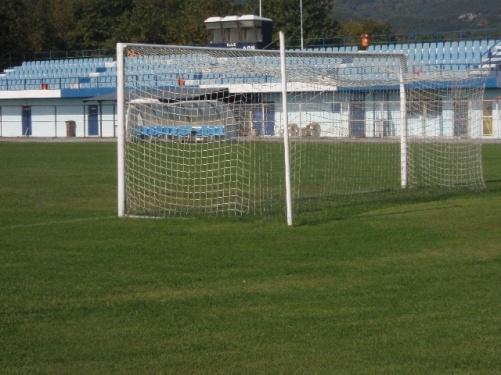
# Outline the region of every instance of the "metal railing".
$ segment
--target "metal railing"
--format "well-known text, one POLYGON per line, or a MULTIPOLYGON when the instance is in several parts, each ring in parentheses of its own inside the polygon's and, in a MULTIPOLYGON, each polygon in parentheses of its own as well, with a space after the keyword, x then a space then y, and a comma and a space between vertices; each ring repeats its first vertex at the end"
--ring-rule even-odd
MULTIPOLYGON (((411 43, 432 42, 460 41, 475 40, 496 40, 501 38, 501 28, 489 28, 487 29, 465 30, 460 30, 441 32, 420 32, 400 34, 396 33, 384 34, 377 34, 371 35, 371 45, 380 44, 411 43)), ((304 40, 304 44, 305 48, 321 48, 345 46, 354 46, 360 44, 360 35, 340 35, 326 38, 324 37, 308 38, 304 40)), ((300 48, 300 39, 289 39, 287 42, 287 48, 300 48)))
MULTIPOLYGON (((107 76, 88 77, 76 76, 72 77, 48 78, 6 78, 0 79, 0 91, 33 90, 68 89, 99 88, 111 88, 116 87, 116 75, 105 75, 107 76)), ((248 83, 250 79, 256 78, 245 75, 228 75, 220 77, 206 78, 198 76, 188 77, 178 73, 170 73, 162 72, 161 76, 151 73, 133 74, 127 74, 127 85, 132 86, 158 87, 173 86, 183 85, 196 85, 206 81, 216 84, 233 83, 248 83)), ((414 62, 410 68, 410 72, 416 74, 430 72, 463 71, 479 69, 479 64, 446 63, 438 64, 419 64, 419 62, 414 62)), ((260 77, 267 82, 272 82, 272 76, 260 77)), ((494 71, 501 70, 501 65, 499 68, 494 71)))
MULTIPOLYGON (((499 38, 494 41, 494 42, 486 51, 481 54, 481 63, 485 63, 485 61, 488 61, 488 64, 491 65, 491 61, 492 57, 495 57, 492 54, 492 49, 497 46, 500 45, 501 45, 501 38, 499 38)), ((500 67, 501 69, 501 66, 496 66, 495 70, 499 70, 500 67)), ((501 57, 501 55, 499 56, 495 56, 497 57, 501 57)))
POLYGON ((40 51, 28 53, 21 55, 16 55, 8 54, 0 56, 0 68, 6 68, 21 65, 25 61, 53 60, 60 59, 96 58, 101 57, 114 57, 116 53, 114 49, 83 49, 81 50, 58 50, 40 51))
POLYGON ((116 87, 116 76, 101 76, 92 78, 76 77, 52 78, 20 78, 4 79, 0 80, 0 90, 4 91, 27 90, 68 89, 97 88, 116 87))

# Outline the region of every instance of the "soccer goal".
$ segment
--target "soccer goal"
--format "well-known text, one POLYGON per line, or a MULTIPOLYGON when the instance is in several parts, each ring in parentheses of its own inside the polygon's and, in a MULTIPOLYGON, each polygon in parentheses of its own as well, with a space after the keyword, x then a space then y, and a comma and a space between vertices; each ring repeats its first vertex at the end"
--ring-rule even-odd
POLYGON ((281 33, 281 51, 204 48, 137 44, 117 44, 118 164, 118 216, 170 217, 175 216, 263 216, 284 215, 291 225, 295 214, 361 196, 378 198, 385 194, 435 189, 482 189, 484 185, 482 171, 480 142, 482 114, 483 78, 466 71, 445 70, 434 67, 417 67, 401 53, 337 53, 318 51, 285 51, 281 33))

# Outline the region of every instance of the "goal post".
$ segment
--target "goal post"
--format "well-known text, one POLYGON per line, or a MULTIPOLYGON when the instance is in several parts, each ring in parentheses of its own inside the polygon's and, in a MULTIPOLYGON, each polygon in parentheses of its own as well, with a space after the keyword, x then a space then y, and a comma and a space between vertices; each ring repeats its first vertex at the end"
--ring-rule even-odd
POLYGON ((118 43, 117 46, 117 126, 117 189, 117 202, 118 216, 121 217, 125 216, 125 202, 126 198, 125 191, 125 144, 126 140, 125 119, 125 84, 124 53, 125 45, 122 43, 118 43))
POLYGON ((483 94, 483 77, 467 71, 448 71, 418 66, 401 53, 303 51, 285 51, 284 36, 280 33, 280 50, 251 50, 136 44, 117 44, 118 173, 118 216, 172 217, 179 216, 283 216, 291 226, 299 215, 362 197, 373 199, 401 194, 409 190, 480 189, 484 187, 479 139, 481 135, 481 102, 483 94))
POLYGON ((405 86, 405 74, 407 71, 407 59, 405 55, 402 55, 400 59, 399 86, 400 115, 401 132, 400 135, 400 166, 401 174, 400 179, 402 188, 405 189, 407 188, 407 178, 408 180, 407 171, 407 104, 405 86))
MULTIPOLYGON (((292 188, 291 181, 290 149, 289 144, 289 137, 288 126, 283 126, 284 154, 285 180, 286 202, 286 219, 289 226, 293 226, 292 188)), ((285 46, 285 39, 284 34, 281 30, 279 33, 280 55, 281 81, 282 109, 284 123, 288 125, 287 85, 286 63, 285 46)))

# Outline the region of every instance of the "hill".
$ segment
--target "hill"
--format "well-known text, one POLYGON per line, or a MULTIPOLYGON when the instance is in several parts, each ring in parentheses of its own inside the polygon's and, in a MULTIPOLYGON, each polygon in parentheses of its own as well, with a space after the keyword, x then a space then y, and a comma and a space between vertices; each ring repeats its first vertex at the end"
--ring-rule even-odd
POLYGON ((497 0, 478 0, 474 2, 469 0, 336 0, 336 16, 342 21, 352 19, 356 20, 370 18, 381 21, 389 21, 396 30, 402 32, 414 32, 442 31, 500 27, 501 21, 501 2, 497 0))

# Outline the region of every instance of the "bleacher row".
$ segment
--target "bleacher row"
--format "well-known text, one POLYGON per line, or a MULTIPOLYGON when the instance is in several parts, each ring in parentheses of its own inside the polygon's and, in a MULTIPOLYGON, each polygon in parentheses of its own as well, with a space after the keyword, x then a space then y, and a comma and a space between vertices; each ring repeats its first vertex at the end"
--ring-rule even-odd
POLYGON ((96 87, 112 87, 116 85, 116 65, 111 57, 104 58, 90 58, 30 61, 23 62, 22 65, 10 69, 6 69, 0 79, 0 90, 13 90, 36 89, 54 89, 96 87))
MULTIPOLYGON (((51 89, 69 89, 107 87, 116 87, 116 63, 110 58, 91 58, 69 59, 38 61, 28 61, 19 66, 7 69, 0 76, 0 90, 51 89)), ((368 51, 395 52, 403 52, 407 54, 412 64, 426 66, 442 66, 446 69, 452 70, 483 67, 490 68, 501 65, 501 40, 487 39, 485 40, 475 40, 444 42, 391 44, 383 45, 371 45, 368 51)), ((169 65, 159 61, 161 57, 153 56, 146 58, 140 56, 132 61, 128 68, 130 74, 127 78, 131 84, 139 85, 143 82, 147 86, 178 84, 178 79, 198 81, 202 79, 212 81, 216 83, 242 83, 256 81, 247 77, 237 76, 230 74, 223 80, 213 73, 201 73, 190 66, 190 55, 179 55, 175 60, 186 60, 186 69, 173 71, 169 69, 173 66, 178 66, 173 59, 169 65), (161 80, 157 79, 161 75, 161 80)), ((347 47, 332 47, 312 49, 314 51, 341 52, 355 52, 359 48, 355 46, 347 47)))
POLYGON ((152 137, 156 138, 187 137, 223 137, 225 134, 224 125, 200 125, 196 127, 192 127, 191 125, 180 125, 175 126, 141 126, 136 129, 136 136, 140 138, 148 138, 152 137))
MULTIPOLYGON (((406 53, 413 62, 424 65, 435 64, 442 64, 446 65, 453 64, 463 64, 467 65, 480 64, 482 60, 491 48, 495 46, 499 40, 490 39, 486 40, 450 41, 446 42, 400 43, 384 45, 373 45, 369 46, 368 51, 377 52, 381 51, 406 53)), ((332 48, 332 52, 357 51, 357 46, 343 47, 332 48)))

